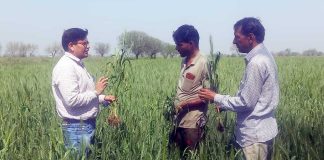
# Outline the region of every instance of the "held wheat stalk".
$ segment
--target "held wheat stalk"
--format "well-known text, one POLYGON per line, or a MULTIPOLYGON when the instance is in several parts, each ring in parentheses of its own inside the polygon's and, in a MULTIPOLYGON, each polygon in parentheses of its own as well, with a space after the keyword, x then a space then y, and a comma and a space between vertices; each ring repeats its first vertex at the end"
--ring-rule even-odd
MULTIPOLYGON (((130 60, 127 57, 127 53, 129 53, 129 51, 123 48, 121 51, 116 52, 116 56, 115 54, 113 62, 108 62, 107 65, 107 75, 110 75, 110 87, 112 91, 112 92, 117 98, 126 93, 127 91, 126 76, 127 78, 126 69, 127 65, 131 66, 130 60)), ((120 106, 118 102, 113 102, 111 108, 110 113, 107 118, 107 121, 109 125, 114 126, 118 126, 120 125, 122 121, 120 117, 118 116, 117 107, 120 108, 120 106)))
MULTIPOLYGON (((217 68, 220 60, 221 55, 220 52, 218 52, 214 53, 212 36, 210 36, 210 53, 209 60, 207 65, 208 73, 209 88, 217 93, 218 93, 219 89, 219 80, 217 72, 217 68)), ((223 132, 225 129, 221 116, 219 107, 216 103, 216 108, 217 116, 216 121, 217 119, 217 130, 221 132, 223 132)))

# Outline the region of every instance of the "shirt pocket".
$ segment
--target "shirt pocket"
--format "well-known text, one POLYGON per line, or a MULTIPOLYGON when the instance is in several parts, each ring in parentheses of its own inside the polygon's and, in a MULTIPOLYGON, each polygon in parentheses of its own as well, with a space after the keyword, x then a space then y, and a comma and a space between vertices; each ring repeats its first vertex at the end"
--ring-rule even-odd
POLYGON ((192 89, 194 81, 194 80, 189 79, 185 77, 183 77, 183 83, 181 88, 185 91, 188 92, 192 89))

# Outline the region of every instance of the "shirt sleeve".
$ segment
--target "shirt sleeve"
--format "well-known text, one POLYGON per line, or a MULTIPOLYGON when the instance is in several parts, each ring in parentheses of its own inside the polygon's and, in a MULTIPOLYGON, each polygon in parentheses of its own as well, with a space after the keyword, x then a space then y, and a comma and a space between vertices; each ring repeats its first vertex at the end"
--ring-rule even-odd
POLYGON ((237 95, 233 97, 228 95, 224 95, 216 94, 214 98, 214 102, 219 103, 221 108, 228 110, 230 110, 236 112, 241 112, 254 109, 255 105, 256 105, 261 94, 263 82, 263 78, 262 73, 260 67, 256 64, 251 64, 247 66, 245 75, 245 81, 243 78, 243 81, 240 87, 241 88, 237 95))
POLYGON ((77 72, 74 72, 72 66, 61 71, 57 80, 56 84, 62 96, 63 103, 68 107, 80 107, 85 106, 91 103, 93 103, 93 101, 98 101, 98 97, 95 92, 96 91, 89 91, 80 93, 80 91, 78 83, 79 79, 76 73, 77 72))
POLYGON ((103 103, 105 100, 104 99, 105 95, 100 95, 98 96, 99 100, 99 103, 103 103))

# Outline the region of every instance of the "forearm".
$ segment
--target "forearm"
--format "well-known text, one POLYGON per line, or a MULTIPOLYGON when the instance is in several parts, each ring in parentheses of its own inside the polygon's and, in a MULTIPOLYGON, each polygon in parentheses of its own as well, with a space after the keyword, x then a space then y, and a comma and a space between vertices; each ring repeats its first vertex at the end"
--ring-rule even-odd
POLYGON ((181 102, 180 104, 182 109, 189 109, 193 107, 201 106, 206 104, 206 102, 198 98, 194 99, 193 99, 181 102))
POLYGON ((94 102, 92 101, 96 101, 98 100, 98 96, 94 93, 96 92, 87 91, 89 92, 79 93, 80 94, 74 93, 76 94, 71 93, 70 95, 63 96, 64 99, 67 106, 70 107, 80 107, 89 105, 89 104, 94 102))
POLYGON ((244 99, 244 98, 240 96, 236 96, 232 97, 228 95, 224 95, 216 94, 214 98, 214 102, 218 104, 219 104, 220 108, 222 109, 229 110, 235 112, 240 112, 248 110, 250 108, 252 108, 252 106, 247 103, 244 99))

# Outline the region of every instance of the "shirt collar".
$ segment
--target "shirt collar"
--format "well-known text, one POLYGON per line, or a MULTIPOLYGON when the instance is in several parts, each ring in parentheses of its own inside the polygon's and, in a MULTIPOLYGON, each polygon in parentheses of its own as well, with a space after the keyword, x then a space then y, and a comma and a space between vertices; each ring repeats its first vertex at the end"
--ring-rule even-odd
POLYGON ((79 64, 79 65, 84 66, 84 65, 81 59, 80 59, 72 54, 68 52, 65 52, 65 55, 71 59, 79 64))
POLYGON ((245 57, 245 60, 246 64, 256 55, 258 54, 260 50, 264 48, 264 45, 265 44, 261 43, 259 44, 252 49, 245 57))
POLYGON ((197 63, 197 61, 200 59, 201 55, 199 51, 196 56, 194 58, 192 62, 193 65, 197 63))
MULTIPOLYGON (((201 56, 200 52, 196 53, 198 54, 193 58, 193 60, 189 66, 187 66, 187 67, 195 65, 197 63, 201 56)), ((186 61, 185 60, 187 59, 184 59, 183 63, 185 66, 186 61)))

